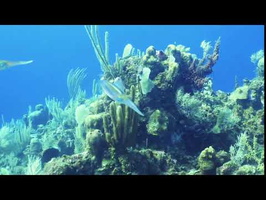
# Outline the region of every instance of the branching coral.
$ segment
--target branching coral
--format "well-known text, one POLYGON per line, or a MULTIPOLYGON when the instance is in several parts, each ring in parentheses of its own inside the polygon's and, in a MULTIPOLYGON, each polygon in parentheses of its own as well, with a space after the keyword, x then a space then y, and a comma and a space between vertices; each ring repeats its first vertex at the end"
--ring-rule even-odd
POLYGON ((241 121, 241 129, 244 133, 244 130, 250 137, 253 136, 258 138, 258 142, 261 144, 263 144, 264 140, 264 110, 260 109, 262 110, 255 111, 252 107, 250 107, 247 109, 241 110, 240 113, 239 113, 242 120, 241 121))
MULTIPOLYGON (((203 59, 199 60, 195 58, 191 63, 188 68, 187 70, 184 70, 183 77, 186 83, 190 85, 192 89, 202 89, 207 80, 206 76, 212 73, 212 69, 213 67, 216 63, 219 57, 220 45, 220 37, 219 37, 215 44, 214 49, 212 55, 207 54, 207 52, 205 49, 203 59), (207 57, 208 61, 205 61, 207 57)), ((209 45, 205 44, 206 48, 209 50, 209 45)))
POLYGON ((217 120, 215 125, 212 130, 212 132, 218 134, 223 132, 227 132, 231 130, 237 130, 236 127, 237 124, 240 120, 240 118, 230 109, 226 107, 223 107, 219 106, 214 109, 218 111, 218 113, 217 120))
POLYGON ((244 164, 250 163, 254 165, 256 170, 254 171, 254 175, 257 170, 259 170, 258 173, 264 173, 264 171, 261 172, 262 166, 264 165, 263 160, 264 162, 264 155, 263 146, 258 144, 257 139, 254 135, 253 140, 249 140, 249 136, 245 133, 241 133, 238 137, 236 144, 230 147, 231 162, 235 163, 238 167, 244 164))
MULTIPOLYGON (((118 55, 116 55, 116 61, 113 66, 110 64, 109 59, 109 34, 106 30, 105 34, 104 41, 104 46, 103 48, 100 42, 100 39, 98 31, 98 27, 97 25, 93 25, 89 26, 90 25, 85 25, 85 28, 93 47, 97 58, 101 66, 101 69, 104 74, 105 79, 113 78, 113 79, 121 75, 122 74, 123 60, 118 57, 118 55)), ((133 54, 133 47, 129 45, 127 47, 126 45, 123 55, 125 58, 133 54)))
POLYGON ((32 156, 29 156, 28 159, 27 170, 25 174, 28 175, 38 175, 42 173, 42 165, 41 158, 32 156))
POLYGON ((104 51, 100 43, 100 40, 98 32, 98 26, 96 25, 90 25, 92 26, 87 25, 86 24, 85 29, 89 37, 95 52, 97 58, 100 63, 102 71, 110 73, 113 78, 115 78, 114 77, 108 57, 109 49, 109 36, 108 32, 105 32, 105 42, 104 51))
POLYGON ((12 152, 16 154, 21 153, 26 147, 29 144, 30 140, 30 136, 31 128, 27 127, 26 126, 24 122, 20 120, 13 120, 9 123, 8 123, 0 129, 0 153, 3 152, 8 154, 12 152))
POLYGON ((214 99, 213 95, 209 95, 203 92, 197 92, 192 95, 192 94, 188 93, 184 93, 183 89, 179 89, 176 93, 176 103, 178 111, 187 118, 195 124, 204 124, 207 129, 206 125, 210 126, 213 122, 214 124, 215 116, 214 109, 216 102, 212 101, 212 99, 214 99))
POLYGON ((47 107, 49 112, 52 116, 54 121, 59 122, 57 123, 62 123, 64 119, 64 110, 62 109, 62 105, 61 101, 57 100, 59 99, 53 98, 47 97, 49 98, 45 98, 45 102, 46 106, 47 107))

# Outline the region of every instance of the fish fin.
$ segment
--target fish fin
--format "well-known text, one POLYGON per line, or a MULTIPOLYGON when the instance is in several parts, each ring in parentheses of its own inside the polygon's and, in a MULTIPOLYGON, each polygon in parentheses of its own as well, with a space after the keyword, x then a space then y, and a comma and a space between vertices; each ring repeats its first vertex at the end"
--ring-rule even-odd
POLYGON ((122 103, 129 107, 139 114, 139 115, 144 116, 144 115, 133 102, 129 99, 126 100, 122 101, 124 102, 120 102, 122 103))
POLYGON ((125 90, 125 88, 124 84, 121 78, 119 77, 118 77, 114 80, 113 85, 119 89, 123 94, 125 90))

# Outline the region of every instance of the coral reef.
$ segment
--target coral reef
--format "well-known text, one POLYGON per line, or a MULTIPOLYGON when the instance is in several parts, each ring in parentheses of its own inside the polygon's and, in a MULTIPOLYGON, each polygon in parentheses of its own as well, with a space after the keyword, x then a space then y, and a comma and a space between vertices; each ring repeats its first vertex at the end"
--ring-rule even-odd
POLYGON ((93 155, 94 155, 98 163, 102 163, 100 162, 102 161, 104 152, 106 149, 105 147, 107 146, 106 143, 105 139, 102 132, 98 129, 95 129, 95 130, 88 132, 87 131, 86 140, 87 150, 93 155))
POLYGON ((155 110, 150 116, 147 126, 147 131, 149 134, 157 136, 158 135, 163 133, 161 132, 163 132, 167 131, 168 125, 168 118, 166 113, 159 110, 155 110))
POLYGON ((222 166, 224 163, 230 160, 230 157, 228 153, 222 150, 217 152, 215 150, 212 146, 205 148, 200 154, 198 158, 198 164, 200 172, 203 175, 215 175, 218 167, 222 166))
POLYGON ((87 175, 94 174, 95 166, 96 168, 96 163, 91 159, 91 155, 86 152, 84 152, 80 154, 75 154, 71 156, 63 155, 63 156, 59 158, 53 159, 45 165, 43 170, 43 174, 50 175, 87 175))
POLYGON ((42 144, 38 138, 32 138, 29 145, 29 153, 27 154, 31 155, 35 155, 36 156, 41 154, 42 150, 42 144))
POLYGON ((203 50, 203 55, 201 59, 194 54, 190 53, 190 48, 183 45, 170 44, 163 50, 159 50, 154 46, 148 47, 145 52, 138 51, 129 43, 125 47, 121 58, 116 54, 114 65, 109 62, 109 33, 105 32, 104 49, 101 45, 97 26, 85 26, 88 35, 100 64, 102 72, 101 81, 106 81, 108 88, 99 88, 95 80, 93 82, 93 95, 87 99, 86 91, 81 89, 81 82, 86 78, 86 70, 81 68, 71 69, 67 77, 67 83, 70 100, 65 106, 61 101, 53 97, 45 98, 45 105, 36 105, 33 112, 30 108, 23 120, 14 120, 9 123, 4 123, 0 130, 0 174, 21 174, 88 175, 92 174, 103 175, 142 175, 146 174, 163 175, 243 175, 264 174, 264 51, 259 51, 251 56, 251 60, 256 66, 257 75, 254 79, 243 81, 243 85, 236 85, 235 89, 229 93, 212 90, 212 81, 209 76, 212 72, 219 58, 221 40, 218 38, 210 54, 212 47, 210 42, 204 40, 200 45, 203 50), (118 84, 117 80, 123 80, 123 87, 118 84))
POLYGON ((202 151, 199 156, 198 161, 199 168, 202 174, 215 174, 215 159, 216 159, 215 155, 216 153, 212 146, 210 146, 202 151))
POLYGON ((250 58, 252 63, 253 63, 257 66, 256 71, 257 71, 257 75, 260 79, 260 77, 263 78, 264 78, 264 50, 259 50, 259 51, 253 54, 252 54, 250 58))

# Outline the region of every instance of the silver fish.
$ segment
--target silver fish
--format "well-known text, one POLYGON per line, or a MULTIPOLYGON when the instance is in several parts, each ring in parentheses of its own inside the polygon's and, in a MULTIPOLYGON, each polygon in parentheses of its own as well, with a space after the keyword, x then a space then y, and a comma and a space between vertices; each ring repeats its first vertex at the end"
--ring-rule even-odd
POLYGON ((110 98, 119 103, 124 104, 132 109, 139 114, 139 115, 144 116, 144 115, 137 107, 129 98, 125 93, 125 91, 124 93, 125 87, 121 79, 122 78, 116 78, 113 84, 105 80, 100 80, 100 84, 103 90, 110 98))
POLYGON ((0 70, 4 70, 14 66, 21 65, 29 64, 33 62, 33 60, 25 61, 14 61, 0 60, 0 70))

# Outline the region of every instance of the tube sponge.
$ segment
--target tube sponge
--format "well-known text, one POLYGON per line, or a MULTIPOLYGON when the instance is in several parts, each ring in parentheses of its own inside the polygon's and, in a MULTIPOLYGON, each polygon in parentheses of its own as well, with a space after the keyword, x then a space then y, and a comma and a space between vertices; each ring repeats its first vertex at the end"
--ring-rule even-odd
POLYGON ((145 95, 150 92, 153 88, 154 87, 154 83, 149 79, 149 77, 151 70, 149 68, 145 67, 144 67, 142 72, 140 84, 141 86, 142 93, 145 95))

